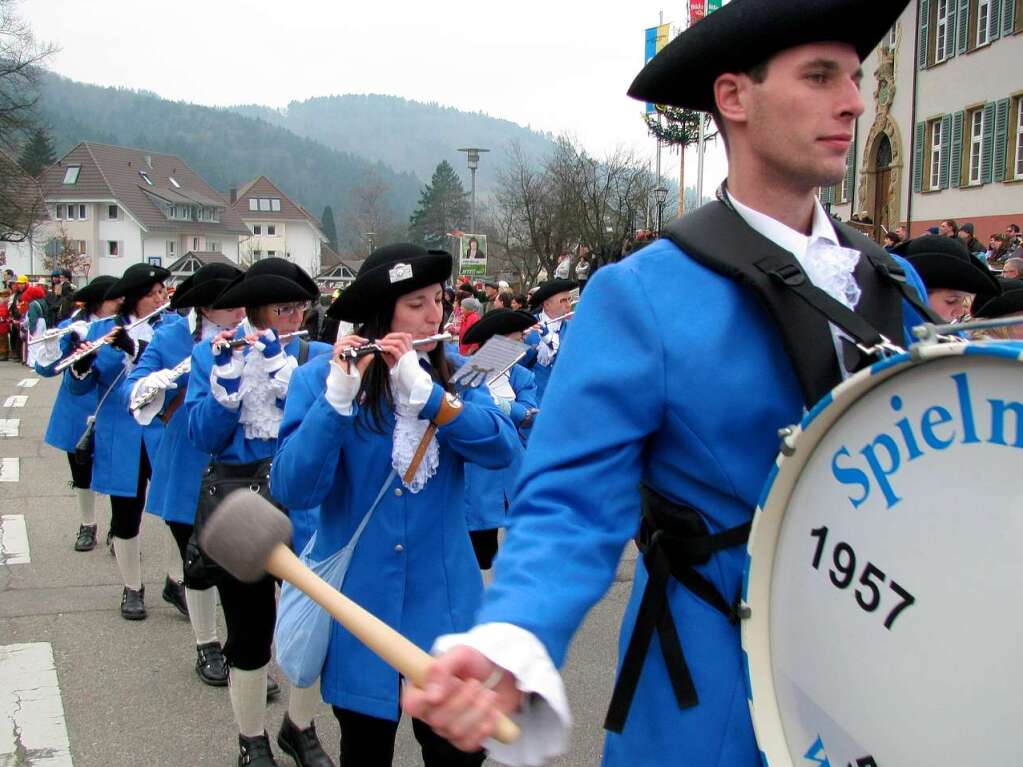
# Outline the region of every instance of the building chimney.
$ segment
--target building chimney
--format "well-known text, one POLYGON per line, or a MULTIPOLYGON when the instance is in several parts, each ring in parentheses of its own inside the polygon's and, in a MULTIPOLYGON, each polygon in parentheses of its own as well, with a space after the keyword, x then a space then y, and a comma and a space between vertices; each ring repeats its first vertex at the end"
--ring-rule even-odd
POLYGON ((236 187, 232 187, 229 191, 229 201, 233 206, 237 201, 238 190, 236 187))

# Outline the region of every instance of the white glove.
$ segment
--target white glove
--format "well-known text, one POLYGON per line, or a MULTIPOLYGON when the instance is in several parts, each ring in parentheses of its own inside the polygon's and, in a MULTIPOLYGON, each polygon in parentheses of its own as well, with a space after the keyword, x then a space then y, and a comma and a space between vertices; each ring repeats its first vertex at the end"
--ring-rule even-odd
POLYGON ((420 366, 417 352, 410 350, 404 354, 390 371, 390 378, 396 403, 396 409, 414 415, 418 415, 427 402, 433 390, 434 382, 429 373, 420 366))
POLYGON ((358 393, 361 383, 361 375, 357 367, 353 364, 349 364, 349 372, 346 372, 336 360, 332 360, 329 366, 329 372, 327 378, 325 397, 335 411, 344 416, 352 416, 354 400, 358 393))
POLYGON ((177 388, 176 382, 172 380, 173 376, 168 370, 159 370, 145 377, 136 383, 131 392, 130 400, 134 401, 146 396, 150 393, 155 392, 154 400, 143 406, 132 410, 133 417, 141 426, 148 426, 156 416, 163 408, 166 398, 166 391, 177 388))

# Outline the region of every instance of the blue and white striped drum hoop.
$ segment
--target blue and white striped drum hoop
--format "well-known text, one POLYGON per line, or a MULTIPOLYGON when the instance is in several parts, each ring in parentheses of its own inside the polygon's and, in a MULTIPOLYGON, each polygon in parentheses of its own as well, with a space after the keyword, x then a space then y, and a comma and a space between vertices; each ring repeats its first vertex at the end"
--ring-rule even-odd
POLYGON ((850 377, 814 407, 787 441, 762 494, 751 532, 744 583, 742 632, 750 710, 764 762, 771 767, 913 767, 1023 764, 1023 554, 1023 346, 1008 341, 919 346, 850 377))

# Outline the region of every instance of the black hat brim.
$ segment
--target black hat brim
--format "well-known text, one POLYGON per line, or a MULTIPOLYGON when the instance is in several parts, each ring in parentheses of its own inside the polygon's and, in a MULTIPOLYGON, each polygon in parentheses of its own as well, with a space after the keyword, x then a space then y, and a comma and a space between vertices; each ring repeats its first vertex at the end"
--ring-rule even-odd
POLYGON ((465 344, 483 344, 495 335, 502 335, 525 330, 536 323, 535 317, 527 312, 504 309, 498 309, 488 313, 469 328, 461 341, 465 344))
POLYGON ((216 298, 235 280, 244 274, 242 270, 232 265, 220 263, 212 263, 204 266, 188 277, 177 286, 171 301, 171 309, 178 309, 194 307, 212 306, 216 298))
POLYGON ((998 318, 1023 312, 1023 280, 999 279, 1001 293, 996 295, 986 294, 979 294, 975 297, 971 310, 971 315, 980 318, 998 318))
POLYGON ((354 323, 366 321, 383 306, 396 300, 401 296, 434 284, 444 284, 452 274, 452 256, 447 253, 431 251, 423 255, 418 255, 405 261, 385 263, 368 270, 360 270, 356 280, 344 290, 328 309, 327 314, 331 318, 354 323), (399 263, 407 263, 412 269, 412 277, 392 281, 391 270, 399 263))
POLYGON ((117 281, 116 277, 103 275, 95 278, 89 283, 78 290, 72 296, 72 301, 88 304, 104 301, 109 290, 117 281))
POLYGON ((106 301, 124 297, 129 294, 137 292, 149 286, 164 282, 171 277, 171 272, 161 267, 147 264, 135 264, 128 268, 119 280, 112 285, 105 296, 106 301))
POLYGON ((241 307, 258 306, 315 300, 319 296, 315 284, 310 280, 311 286, 302 284, 294 279, 277 274, 270 273, 256 274, 246 273, 229 284, 216 298, 211 306, 215 309, 229 309, 241 307))
POLYGON ((976 294, 999 294, 1001 290, 997 278, 978 262, 974 264, 951 255, 935 253, 906 257, 909 262, 919 274, 927 290, 947 289, 976 294))
POLYGON ((861 61, 877 46, 908 4, 908 0, 814 0, 733 0, 676 37, 641 70, 629 88, 628 95, 637 100, 710 112, 716 108, 712 85, 720 74, 745 72, 767 61, 779 52, 802 45, 823 42, 847 43, 855 49, 861 61))
POLYGON ((578 283, 572 280, 554 279, 542 284, 533 294, 529 300, 531 308, 539 308, 548 299, 562 292, 568 292, 578 287, 578 283))

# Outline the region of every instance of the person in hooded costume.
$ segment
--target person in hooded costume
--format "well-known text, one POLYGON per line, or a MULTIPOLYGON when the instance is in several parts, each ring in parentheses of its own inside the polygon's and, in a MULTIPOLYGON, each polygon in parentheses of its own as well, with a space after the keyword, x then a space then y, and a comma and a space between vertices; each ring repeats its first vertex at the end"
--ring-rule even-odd
MULTIPOLYGON (((489 570, 498 549, 498 530, 506 525, 506 515, 525 450, 525 442, 522 438, 513 463, 502 469, 489 469, 474 463, 466 464, 466 516, 475 553, 481 569, 489 570)), ((517 430, 528 428, 536 414, 538 406, 537 389, 533 373, 518 363, 484 384, 496 403, 511 419, 517 430)), ((525 331, 534 325, 536 319, 528 313, 504 309, 494 309, 473 326, 465 337, 466 343, 481 347, 496 334, 520 342, 525 331)))
POLYGON ((470 632, 441 638, 424 689, 405 687, 402 705, 465 750, 486 744, 495 760, 511 765, 540 765, 567 747, 570 716, 559 668, 584 617, 611 586, 623 548, 637 532, 641 551, 619 641, 619 673, 606 720, 606 766, 760 767, 761 759, 752 728, 736 611, 753 511, 777 455, 779 428, 794 423, 848 374, 878 360, 888 340, 909 345, 911 328, 928 315, 922 285, 911 267, 825 213, 815 191, 842 179, 857 117, 862 113, 861 62, 888 31, 907 3, 852 0, 734 0, 675 38, 639 74, 629 92, 639 100, 714 113, 726 145, 730 173, 716 200, 667 227, 656 242, 593 275, 561 349, 531 436, 492 582, 470 632), (523 731, 514 744, 490 742, 498 710, 509 713, 523 731), (844 340, 858 337, 866 353, 844 340), (700 305, 696 314, 677 307, 700 305))
MULTIPOLYGON (((212 303, 212 310, 245 309, 245 320, 236 328, 228 329, 193 347, 185 405, 188 438, 197 449, 211 458, 201 481, 194 525, 198 529, 230 491, 239 487, 252 487, 269 497, 269 474, 293 374, 308 362, 331 351, 330 345, 285 335, 298 332, 312 301, 320 295, 315 282, 298 266, 282 258, 266 258, 257 262, 220 292, 212 303)), ((197 572, 216 583, 225 617, 228 635, 223 650, 229 665, 229 694, 239 733, 239 766, 270 767, 276 764, 265 728, 268 673, 276 614, 276 583, 269 574, 255 583, 244 583, 231 576, 202 554, 205 563, 197 572)), ((291 686, 288 711, 278 734, 277 743, 303 767, 332 767, 333 763, 322 748, 312 720, 321 699, 318 683, 304 688, 291 686)))
POLYGON ((195 636, 197 649, 196 672, 202 681, 213 686, 227 685, 227 667, 216 631, 216 594, 212 583, 191 573, 186 566, 188 542, 191 538, 201 480, 209 461, 209 456, 196 448, 188 438, 186 413, 182 406, 190 377, 187 372, 176 377, 172 371, 191 356, 194 345, 210 339, 226 330, 234 330, 244 317, 244 308, 211 309, 214 299, 243 272, 230 264, 212 263, 204 266, 177 286, 170 305, 173 311, 189 310, 185 321, 160 326, 127 380, 132 406, 143 396, 150 400, 145 406, 130 408, 135 419, 144 429, 158 419, 166 427, 152 466, 152 478, 145 511, 163 519, 174 538, 180 554, 183 578, 181 584, 169 574, 166 578, 162 597, 190 619, 195 636))
MULTIPOLYGON (((314 543, 307 555, 317 566, 356 540, 341 591, 425 650, 441 634, 467 628, 479 603, 483 585, 467 531, 463 498, 466 464, 476 463, 495 470, 509 465, 519 444, 513 425, 485 389, 468 389, 456 396, 450 377, 461 360, 438 341, 416 350, 412 342, 438 334, 443 318, 443 283, 450 277, 453 261, 449 254, 401 242, 378 248, 365 260, 355 280, 330 308, 329 313, 355 325, 355 333, 339 339, 332 357, 319 357, 294 375, 281 429, 281 444, 273 464, 271 482, 275 497, 291 508, 321 508, 314 543), (339 358, 340 352, 374 342, 379 351, 353 363, 339 358)), ((342 765, 391 765, 399 717, 399 674, 338 624, 332 622, 322 673, 322 691, 340 724, 342 765)), ((482 752, 462 754, 420 722, 412 721, 426 767, 478 765, 485 759, 482 752)))
POLYGON ((105 300, 122 299, 117 315, 91 324, 82 349, 109 336, 109 343, 83 356, 70 367, 69 386, 73 394, 82 395, 95 391, 97 398, 92 490, 110 496, 112 545, 124 585, 121 602, 121 616, 129 620, 143 620, 146 616, 141 567, 141 548, 139 534, 153 459, 157 453, 163 430, 162 422, 142 427, 131 416, 128 409, 129 388, 124 384, 159 327, 182 321, 177 314, 159 310, 168 303, 164 283, 171 273, 161 267, 145 264, 134 264, 106 291, 105 300))
MULTIPOLYGON (((72 394, 69 371, 64 371, 43 441, 67 454, 80 520, 74 551, 84 552, 94 550, 97 540, 97 525, 95 507, 96 495, 91 488, 93 457, 91 452, 76 453, 76 445, 87 429, 87 420, 96 410, 98 400, 96 388, 79 395, 72 394)), ((83 308, 60 323, 59 328, 74 326, 71 332, 42 343, 35 365, 35 372, 42 377, 57 376, 56 365, 74 351, 88 333, 91 323, 116 315, 121 299, 105 300, 106 293, 118 278, 111 276, 100 276, 73 294, 73 302, 84 304, 83 308)))

